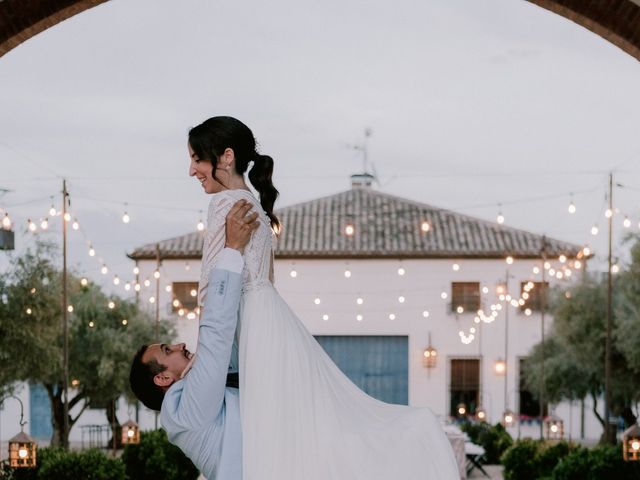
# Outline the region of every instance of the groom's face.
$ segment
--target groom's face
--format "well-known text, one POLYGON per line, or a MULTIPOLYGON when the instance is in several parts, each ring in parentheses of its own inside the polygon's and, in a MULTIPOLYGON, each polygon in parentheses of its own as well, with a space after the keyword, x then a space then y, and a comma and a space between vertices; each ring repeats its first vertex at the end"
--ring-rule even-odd
POLYGON ((174 382, 181 378, 182 374, 187 367, 194 354, 188 351, 184 343, 171 345, 167 344, 154 344, 149 346, 142 357, 142 363, 148 363, 154 360, 159 364, 167 368, 163 371, 154 377, 154 383, 161 387, 168 387, 174 382))

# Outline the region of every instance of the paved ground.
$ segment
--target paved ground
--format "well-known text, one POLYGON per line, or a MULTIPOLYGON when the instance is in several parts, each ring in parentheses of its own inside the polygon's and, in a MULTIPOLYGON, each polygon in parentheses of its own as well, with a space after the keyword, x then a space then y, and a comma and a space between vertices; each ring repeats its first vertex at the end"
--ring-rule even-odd
MULTIPOLYGON (((502 466, 498 465, 488 465, 483 467, 489 475, 492 480, 503 480, 502 471, 502 466)), ((469 478, 472 479, 478 479, 482 478, 487 479, 478 469, 474 470, 469 478)))

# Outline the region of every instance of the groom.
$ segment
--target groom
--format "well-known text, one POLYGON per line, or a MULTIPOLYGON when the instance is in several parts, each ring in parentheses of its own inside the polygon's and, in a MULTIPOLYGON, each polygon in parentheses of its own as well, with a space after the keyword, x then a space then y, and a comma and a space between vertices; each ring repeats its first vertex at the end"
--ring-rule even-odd
POLYGON ((209 278, 207 301, 200 320, 197 359, 182 345, 157 344, 141 347, 133 359, 130 375, 130 385, 136 396, 149 408, 160 411, 161 424, 167 432, 169 440, 183 451, 208 480, 238 480, 242 479, 241 434, 237 374, 228 374, 228 370, 236 327, 241 293, 241 273, 244 263, 241 255, 253 231, 258 227, 257 213, 247 215, 253 205, 242 199, 234 205, 226 218, 226 243, 209 278))

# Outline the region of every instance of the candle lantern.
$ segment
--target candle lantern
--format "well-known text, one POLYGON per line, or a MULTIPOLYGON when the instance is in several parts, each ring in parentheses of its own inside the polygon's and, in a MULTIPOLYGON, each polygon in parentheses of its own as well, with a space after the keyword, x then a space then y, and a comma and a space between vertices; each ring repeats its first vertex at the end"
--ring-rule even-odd
POLYGON ((481 422, 486 422, 487 420, 487 413, 485 409, 481 406, 479 406, 476 410, 476 419, 481 422))
POLYGON ((37 447, 36 442, 23 431, 21 432, 9 440, 9 463, 11 468, 32 468, 36 466, 36 451, 37 447))
POLYGON ((437 350, 432 346, 431 341, 431 332, 429 334, 428 346, 424 349, 423 356, 423 366, 427 368, 435 368, 437 364, 437 350))
POLYGON ((130 444, 138 444, 140 441, 140 430, 138 424, 131 420, 129 420, 122 425, 122 435, 121 440, 123 445, 130 444))
POLYGON ((494 365, 494 369, 496 374, 501 376, 506 374, 506 361, 501 358, 498 358, 495 363, 494 365))
POLYGON ((626 461, 640 461, 640 428, 636 423, 623 432, 623 459, 626 461))
POLYGON ((554 414, 552 414, 545 418, 544 423, 545 433, 546 438, 552 440, 557 440, 562 439, 564 435, 563 420, 554 414))
POLYGON ((516 420, 514 412, 509 409, 508 409, 503 413, 502 420, 503 426, 508 427, 509 427, 513 426, 516 420))
POLYGON ((458 416, 462 417, 466 416, 467 410, 466 405, 463 403, 457 404, 456 411, 458 415, 458 416))

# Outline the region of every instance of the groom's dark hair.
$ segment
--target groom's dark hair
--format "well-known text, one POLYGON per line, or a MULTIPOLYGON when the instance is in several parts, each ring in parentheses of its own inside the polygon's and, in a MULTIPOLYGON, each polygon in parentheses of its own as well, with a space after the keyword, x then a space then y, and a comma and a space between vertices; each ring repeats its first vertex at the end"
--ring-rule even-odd
POLYGON ((159 363, 154 359, 148 362, 143 362, 142 358, 149 345, 143 345, 134 356, 131 367, 129 381, 131 389, 137 398, 148 408, 160 412, 165 393, 159 386, 154 383, 154 377, 168 368, 159 363))

